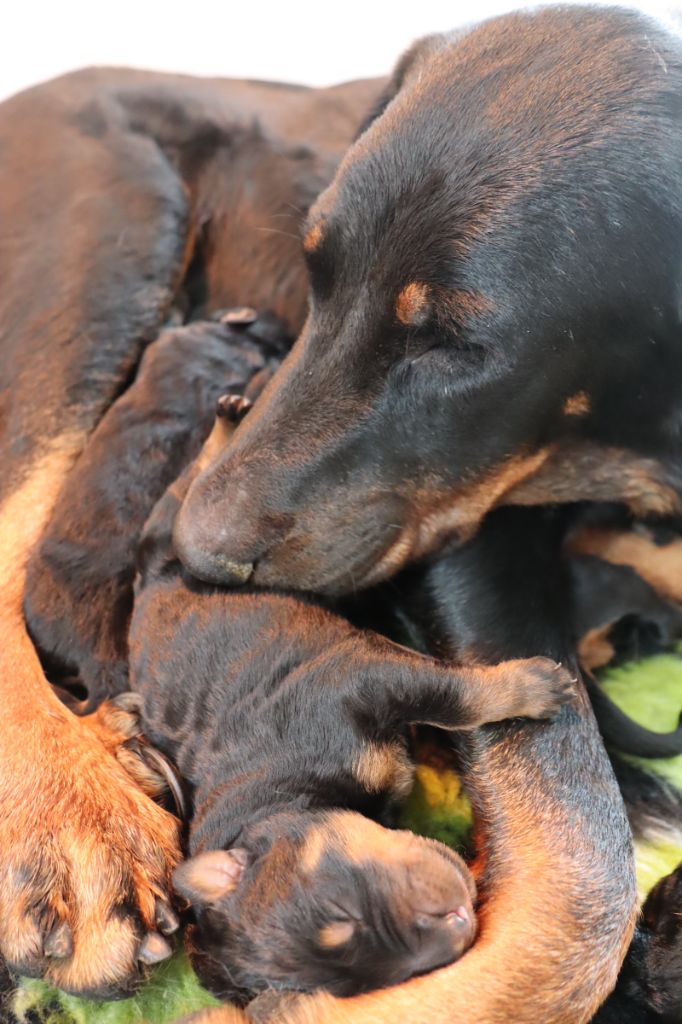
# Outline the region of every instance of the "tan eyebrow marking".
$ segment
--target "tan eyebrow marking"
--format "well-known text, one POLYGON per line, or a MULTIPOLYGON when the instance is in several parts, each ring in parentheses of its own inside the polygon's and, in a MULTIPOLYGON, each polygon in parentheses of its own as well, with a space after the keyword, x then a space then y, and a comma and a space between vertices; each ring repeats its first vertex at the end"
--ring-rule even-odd
POLYGON ((319 221, 311 227, 306 234, 303 241, 303 248, 306 253, 312 253, 318 248, 322 240, 324 232, 324 225, 323 221, 319 221))
POLYGON ((591 409, 591 403, 589 395, 585 391, 581 391, 567 398, 563 406, 563 413, 568 416, 584 416, 590 413, 591 409))
POLYGON ((416 326, 425 321, 430 312, 429 290, 426 284, 418 282, 411 282, 404 287, 397 296, 395 307, 395 313, 398 320, 406 326, 416 326))

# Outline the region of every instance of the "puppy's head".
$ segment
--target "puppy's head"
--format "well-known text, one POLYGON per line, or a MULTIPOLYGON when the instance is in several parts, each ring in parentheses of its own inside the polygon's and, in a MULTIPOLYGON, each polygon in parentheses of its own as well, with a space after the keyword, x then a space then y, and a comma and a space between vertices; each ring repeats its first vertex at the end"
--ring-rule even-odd
POLYGON ((220 997, 242 998, 271 986, 311 991, 321 987, 341 997, 389 985, 456 960, 475 938, 474 883, 462 860, 442 844, 402 831, 388 830, 352 811, 333 811, 297 815, 281 814, 245 831, 240 849, 204 851, 175 870, 175 889, 189 900, 197 917, 192 939, 194 964, 203 982, 220 997))

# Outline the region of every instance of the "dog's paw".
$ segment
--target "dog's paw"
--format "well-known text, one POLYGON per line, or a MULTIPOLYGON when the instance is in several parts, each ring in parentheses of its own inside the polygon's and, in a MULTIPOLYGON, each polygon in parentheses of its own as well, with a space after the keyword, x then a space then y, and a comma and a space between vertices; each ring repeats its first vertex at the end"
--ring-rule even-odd
POLYGON ((144 735, 141 716, 143 699, 135 692, 125 692, 98 707, 96 712, 83 719, 84 723, 95 732, 97 736, 141 790, 153 799, 158 800, 170 792, 178 815, 184 820, 185 814, 185 803, 181 784, 176 771, 168 759, 151 745, 144 735))
MULTIPOLYGON (((172 950, 162 933, 172 933, 178 925, 170 905, 170 875, 179 858, 178 821, 150 800, 132 779, 116 755, 118 741, 103 712, 96 721, 79 720, 66 711, 49 710, 24 723, 23 731, 15 733, 15 746, 0 742, 0 954, 18 973, 41 977, 72 993, 109 998, 133 991, 144 966, 166 958, 172 950)), ((118 728, 119 741, 127 729, 118 728)))
POLYGON ((562 707, 576 697, 576 679, 559 664, 544 657, 508 661, 499 667, 504 672, 507 707, 505 714, 499 716, 508 718, 521 717, 536 719, 550 719, 556 716, 562 707))

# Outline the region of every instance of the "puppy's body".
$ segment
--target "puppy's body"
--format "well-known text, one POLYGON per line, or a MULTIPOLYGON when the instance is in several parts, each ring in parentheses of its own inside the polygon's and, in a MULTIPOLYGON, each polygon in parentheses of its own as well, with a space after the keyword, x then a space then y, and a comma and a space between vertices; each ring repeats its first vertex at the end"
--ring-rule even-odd
POLYGON ((566 699, 565 678, 553 679, 546 662, 522 662, 474 671, 443 666, 394 645, 297 596, 220 591, 186 577, 171 545, 174 520, 187 487, 225 439, 220 420, 195 465, 163 496, 145 529, 130 635, 131 686, 143 697, 145 731, 154 744, 172 757, 191 787, 194 818, 190 829, 191 860, 176 871, 176 886, 197 906, 197 963, 206 982, 225 998, 274 986, 327 989, 343 996, 401 980, 455 959, 471 941, 471 890, 467 891, 466 870, 445 847, 409 834, 386 832, 361 815, 383 819, 391 802, 408 792, 411 776, 405 733, 406 725, 426 722, 448 729, 471 728, 493 718, 527 714, 544 715, 566 699), (212 881, 218 863, 229 877, 222 887, 212 881), (238 878, 228 869, 237 847, 240 856, 238 878), (324 941, 345 927, 342 940, 324 941))
POLYGON ((31 636, 42 656, 51 682, 69 686, 80 714, 95 709, 103 700, 128 689, 127 639, 137 543, 144 521, 177 472, 196 455, 215 414, 216 401, 225 391, 242 392, 251 376, 266 368, 270 354, 283 354, 288 341, 280 326, 278 333, 258 328, 269 326, 262 320, 241 328, 218 323, 197 323, 165 331, 146 351, 133 384, 98 425, 54 511, 45 535, 28 564, 24 609, 31 636), (79 703, 74 692, 84 697, 79 703))

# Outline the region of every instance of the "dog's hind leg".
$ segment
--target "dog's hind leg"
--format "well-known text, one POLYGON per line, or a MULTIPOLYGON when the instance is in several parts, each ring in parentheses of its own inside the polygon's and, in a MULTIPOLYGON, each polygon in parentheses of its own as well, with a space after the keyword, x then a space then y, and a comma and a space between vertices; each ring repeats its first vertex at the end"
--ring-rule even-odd
POLYGON ((19 972, 40 975, 73 992, 107 994, 129 989, 138 975, 137 960, 145 961, 144 933, 155 930, 156 900, 164 895, 177 853, 177 822, 137 788, 97 735, 60 704, 47 683, 25 626, 22 605, 27 561, 52 511, 58 493, 94 426, 133 372, 143 345, 158 332, 185 261, 187 214, 183 188, 163 156, 148 139, 107 123, 84 125, 58 82, 16 97, 0 106, 0 207, 3 289, 0 298, 0 447, 3 469, 0 485, 0 956, 19 972))
MULTIPOLYGON (((461 738, 465 764, 464 779, 472 799, 481 855, 477 881, 483 898, 479 914, 480 933, 472 948, 455 964, 389 989, 342 1000, 320 995, 304 998, 277 1018, 278 1024, 377 1024, 384 1021, 416 1021, 431 1024, 585 1024, 613 988, 633 931, 637 909, 632 842, 623 805, 585 691, 581 687, 578 698, 551 722, 502 723, 477 730, 461 738)), ((416 574, 416 588, 403 591, 402 611, 424 630, 425 646, 456 657, 464 639, 471 659, 485 662, 535 653, 566 658, 566 589, 560 553, 564 525, 554 511, 504 509, 490 516, 475 539, 416 574)), ((391 588, 400 595, 400 579, 391 588)))

